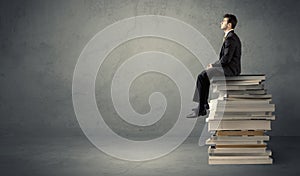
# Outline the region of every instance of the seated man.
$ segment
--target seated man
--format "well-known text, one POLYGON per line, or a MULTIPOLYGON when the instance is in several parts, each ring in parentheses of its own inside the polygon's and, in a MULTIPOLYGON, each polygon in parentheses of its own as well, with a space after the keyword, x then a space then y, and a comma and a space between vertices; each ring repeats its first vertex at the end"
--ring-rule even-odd
POLYGON ((198 108, 196 109, 194 113, 188 115, 187 118, 191 118, 201 116, 205 116, 207 113, 206 109, 209 109, 208 100, 209 91, 210 83, 210 79, 214 76, 222 76, 220 75, 229 76, 238 76, 241 72, 241 43, 239 38, 234 31, 234 29, 237 23, 237 19, 234 15, 230 14, 225 14, 221 23, 221 28, 225 34, 223 40, 223 44, 219 56, 219 60, 214 63, 207 66, 206 70, 202 71, 198 76, 196 85, 196 89, 193 101, 199 102, 198 108))

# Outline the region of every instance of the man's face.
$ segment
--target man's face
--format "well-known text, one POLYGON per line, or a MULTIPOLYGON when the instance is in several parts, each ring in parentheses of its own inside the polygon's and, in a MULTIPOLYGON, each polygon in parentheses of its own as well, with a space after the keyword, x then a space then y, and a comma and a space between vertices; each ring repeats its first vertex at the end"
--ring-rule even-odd
POLYGON ((222 20, 220 24, 221 24, 221 29, 223 30, 227 30, 228 26, 228 18, 223 18, 223 22, 222 20))

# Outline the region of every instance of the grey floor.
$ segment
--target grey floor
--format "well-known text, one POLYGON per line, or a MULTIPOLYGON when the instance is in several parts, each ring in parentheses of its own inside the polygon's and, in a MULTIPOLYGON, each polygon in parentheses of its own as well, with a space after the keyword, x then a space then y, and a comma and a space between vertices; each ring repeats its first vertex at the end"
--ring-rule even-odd
POLYGON ((37 175, 41 176, 48 175, 70 175, 74 176, 85 175, 96 175, 100 176, 107 175, 126 175, 130 176, 141 175, 149 175, 153 176, 158 175, 162 176, 203 175, 207 176, 212 175, 257 175, 300 175, 299 161, 300 153, 298 150, 300 142, 299 137, 272 137, 269 146, 273 150, 274 165, 216 165, 212 166, 207 164, 207 146, 201 147, 198 146, 198 139, 190 137, 177 149, 173 152, 161 158, 145 162, 132 162, 115 159, 103 153, 93 146, 84 136, 64 137, 24 137, 20 138, 8 136, 6 137, 1 137, 0 146, 0 175, 4 176, 15 175, 28 175, 32 176, 37 175))

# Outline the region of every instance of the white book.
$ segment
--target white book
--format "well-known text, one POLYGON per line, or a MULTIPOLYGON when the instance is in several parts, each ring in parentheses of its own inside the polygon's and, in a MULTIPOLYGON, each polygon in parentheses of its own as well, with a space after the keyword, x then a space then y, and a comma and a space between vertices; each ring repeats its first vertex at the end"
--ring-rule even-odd
POLYGON ((263 144, 263 142, 261 141, 215 141, 207 140, 206 143, 206 145, 250 145, 263 144))
POLYGON ((247 98, 251 99, 249 98, 258 99, 271 99, 272 97, 272 95, 271 94, 261 95, 246 95, 248 94, 240 95, 234 95, 226 94, 222 97, 231 98, 245 98, 243 99, 247 98))
POLYGON ((252 80, 248 81, 228 81, 224 82, 226 81, 215 82, 212 84, 219 86, 237 86, 252 85, 259 85, 261 82, 261 80, 252 80))
POLYGON ((268 150, 267 149, 266 147, 260 148, 216 148, 213 146, 209 146, 208 148, 208 152, 209 154, 230 153, 228 154, 237 153, 264 153, 268 150))
POLYGON ((242 85, 244 86, 238 85, 212 85, 212 88, 213 92, 219 92, 221 90, 260 90, 264 89, 264 85, 262 84, 258 84, 260 85, 242 85))
POLYGON ((211 141, 269 141, 270 137, 268 135, 260 136, 214 136, 216 135, 210 137, 211 141))
POLYGON ((265 89, 261 89, 263 90, 219 90, 220 94, 221 92, 224 93, 234 95, 241 95, 245 94, 254 95, 262 95, 267 94, 267 90, 265 89))
POLYGON ((222 130, 271 130, 271 121, 267 120, 241 120, 219 121, 213 121, 209 120, 208 123, 208 129, 209 131, 222 130))
POLYGON ((273 112, 275 111, 275 107, 218 107, 216 110, 217 114, 219 112, 273 112))
POLYGON ((262 141, 223 141, 213 140, 209 138, 209 139, 206 140, 206 145, 249 145, 264 144, 264 142, 262 141))
POLYGON ((213 114, 216 118, 233 116, 239 116, 246 117, 244 116, 252 117, 256 118, 254 117, 267 116, 272 116, 272 112, 225 112, 227 111, 223 112, 216 112, 215 110, 211 110, 212 116, 213 114))
POLYGON ((259 108, 274 108, 275 106, 275 104, 268 103, 267 105, 267 103, 263 104, 257 104, 253 103, 245 104, 232 104, 228 103, 230 104, 218 104, 218 106, 216 106, 221 108, 223 107, 227 108, 225 107, 234 108, 249 108, 247 107, 252 108, 256 107, 259 108))
POLYGON ((208 162, 210 165, 225 164, 271 164, 273 163, 273 159, 269 157, 267 158, 248 158, 244 157, 246 158, 231 159, 233 158, 209 158, 208 162))
POLYGON ((275 104, 257 104, 253 103, 245 104, 220 104, 220 102, 217 106, 217 108, 245 108, 243 109, 252 108, 275 108, 275 104))
POLYGON ((253 105, 251 104, 256 105, 267 105, 271 102, 269 101, 264 99, 258 100, 252 101, 254 100, 248 100, 234 101, 230 101, 222 100, 218 99, 217 101, 217 105, 253 105))
POLYGON ((265 80, 266 78, 267 77, 263 74, 257 74, 253 75, 247 74, 242 74, 244 75, 232 76, 214 76, 211 80, 212 82, 219 81, 223 81, 225 80, 230 81, 235 80, 233 81, 238 80, 265 80))
POLYGON ((209 120, 275 120, 275 115, 269 116, 254 116, 256 117, 250 116, 221 116, 223 117, 215 116, 210 116, 209 114, 209 120))
POLYGON ((210 157, 211 156, 272 156, 272 152, 269 150, 266 151, 262 153, 208 153, 210 157))

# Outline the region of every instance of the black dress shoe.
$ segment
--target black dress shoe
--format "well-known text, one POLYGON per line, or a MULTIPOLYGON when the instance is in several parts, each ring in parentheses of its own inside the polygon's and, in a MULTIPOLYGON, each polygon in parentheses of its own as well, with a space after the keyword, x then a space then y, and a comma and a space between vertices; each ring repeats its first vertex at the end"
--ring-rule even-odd
MULTIPOLYGON (((209 104, 204 104, 204 108, 206 109, 210 109, 210 108, 209 104)), ((199 108, 193 108, 192 110, 194 111, 198 109, 199 108)))
POLYGON ((202 109, 204 110, 199 110, 198 115, 199 116, 203 116, 207 115, 207 113, 206 109, 202 109))
POLYGON ((209 104, 204 104, 205 109, 210 109, 209 104))

